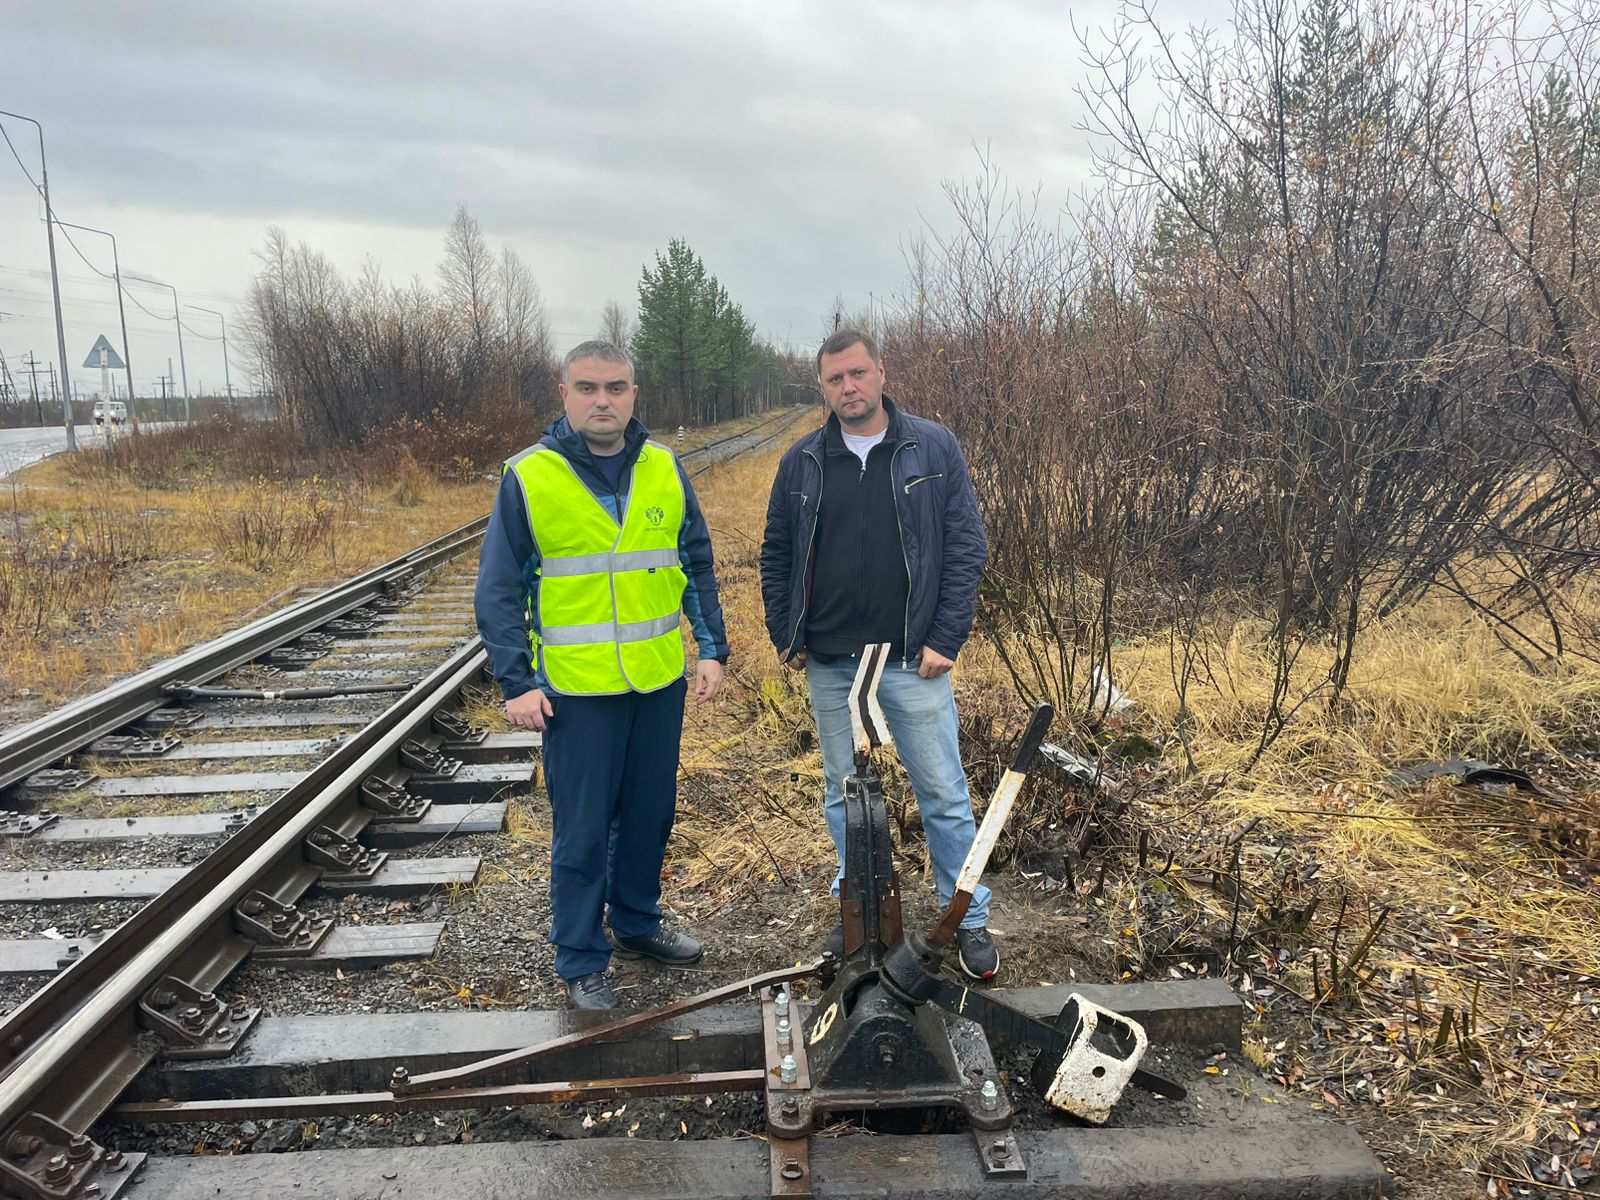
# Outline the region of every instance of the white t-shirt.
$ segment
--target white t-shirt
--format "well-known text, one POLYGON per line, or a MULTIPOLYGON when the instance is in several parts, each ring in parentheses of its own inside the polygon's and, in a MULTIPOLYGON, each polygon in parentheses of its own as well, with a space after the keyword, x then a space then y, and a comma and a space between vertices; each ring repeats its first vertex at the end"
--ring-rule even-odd
POLYGON ((841 430, 842 436, 845 444, 861 461, 864 467, 871 449, 883 441, 887 431, 886 427, 872 435, 857 435, 841 430))

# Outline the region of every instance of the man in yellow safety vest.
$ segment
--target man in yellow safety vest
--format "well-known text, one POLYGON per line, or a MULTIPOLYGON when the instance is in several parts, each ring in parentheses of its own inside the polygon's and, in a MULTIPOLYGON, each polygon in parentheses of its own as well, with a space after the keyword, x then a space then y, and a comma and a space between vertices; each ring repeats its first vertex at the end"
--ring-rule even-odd
POLYGON ((609 1009, 618 1003, 605 975, 611 954, 686 966, 703 956, 699 942, 662 927, 659 904, 661 865, 674 817, 680 739, 687 686, 680 618, 687 618, 699 649, 695 698, 704 703, 720 690, 728 646, 714 575, 710 533, 682 464, 632 416, 637 392, 630 357, 614 344, 591 340, 566 355, 559 389, 566 415, 549 426, 538 443, 508 461, 482 548, 475 600, 478 626, 513 725, 542 733, 545 782, 553 814, 551 898, 555 966, 576 1009, 609 1009))

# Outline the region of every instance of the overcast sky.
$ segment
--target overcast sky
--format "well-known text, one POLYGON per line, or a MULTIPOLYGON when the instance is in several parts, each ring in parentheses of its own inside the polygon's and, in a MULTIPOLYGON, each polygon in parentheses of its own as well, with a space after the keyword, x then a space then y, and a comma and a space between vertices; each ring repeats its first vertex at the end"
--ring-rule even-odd
MULTIPOLYGON (((768 338, 809 349, 836 292, 853 306, 902 285, 901 242, 924 222, 946 222, 941 182, 974 174, 979 146, 1053 207, 1091 180, 1091 165, 1074 88, 1080 53, 1065 4, 886 0, 874 4, 690 1, 642 4, 390 0, 7 0, 0 40, 0 106, 44 121, 53 202, 59 219, 110 229, 119 238, 123 269, 177 285, 183 301, 234 315, 256 267, 253 255, 270 223, 323 251, 349 273, 371 254, 393 279, 434 278, 444 231, 458 203, 469 207, 493 245, 515 247, 539 279, 560 350, 594 333, 606 299, 634 304, 641 266, 673 236, 684 236, 768 338)), ((0 313, 0 349, 14 370, 23 351, 55 359, 42 209, 5 145, 0 142, 0 313)), ((99 332, 118 342, 114 294, 58 239, 68 322, 69 363, 86 392, 100 386, 80 365, 99 332)), ((143 393, 176 350, 171 324, 130 308, 136 386, 143 393)), ((190 387, 221 388, 215 316, 185 312, 190 387)), ((38 147, 31 125, 4 122, 28 169, 37 171, 38 147)), ((1072 6, 1078 27, 1104 27, 1112 8, 1102 0, 1072 6)), ((170 315, 172 294, 144 287, 135 293, 153 313, 170 315)), ((74 233, 82 250, 109 271, 109 242, 74 233)))

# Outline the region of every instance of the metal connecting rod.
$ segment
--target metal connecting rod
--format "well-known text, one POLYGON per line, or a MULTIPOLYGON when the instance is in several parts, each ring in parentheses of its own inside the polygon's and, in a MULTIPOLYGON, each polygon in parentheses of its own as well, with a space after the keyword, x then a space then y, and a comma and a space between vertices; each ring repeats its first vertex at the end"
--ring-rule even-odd
POLYGON ((822 962, 787 968, 748 978, 644 1012, 631 1015, 588 1030, 555 1038, 531 1047, 506 1053, 451 1069, 433 1072, 410 1078, 403 1067, 397 1067, 394 1079, 394 1094, 398 1096, 455 1087, 507 1068, 522 1065, 557 1052, 613 1038, 729 999, 759 991, 764 988, 812 976, 822 970, 822 962))

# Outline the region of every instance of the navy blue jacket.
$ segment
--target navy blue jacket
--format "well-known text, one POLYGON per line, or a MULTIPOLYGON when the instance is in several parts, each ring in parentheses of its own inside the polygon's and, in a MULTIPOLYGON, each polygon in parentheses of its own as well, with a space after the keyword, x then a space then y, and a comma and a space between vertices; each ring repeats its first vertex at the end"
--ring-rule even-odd
MULTIPOLYGON (((482 546, 475 596, 476 622, 494 674, 508 700, 536 688, 553 691, 533 660, 528 633, 530 622, 536 625, 539 552, 534 541, 520 480, 510 471, 503 476, 482 546)), ((678 466, 686 506, 679 536, 680 555, 687 580, 682 605, 702 659, 727 659, 728 643, 714 574, 710 532, 681 461, 678 466)), ((573 467, 577 476, 614 518, 620 521, 633 465, 649 436, 641 422, 631 418, 626 428, 620 491, 613 491, 582 438, 563 416, 546 428, 539 444, 560 452, 573 467)))
MULTIPOLYGON (((905 655, 914 659, 925 645, 954 660, 972 631, 977 591, 987 553, 986 537, 965 458, 954 435, 939 423, 898 412, 887 394, 882 400, 891 420, 884 444, 892 444, 890 468, 893 496, 909 583, 905 622, 905 655)), ((800 440, 782 456, 771 494, 759 563, 769 639, 785 659, 805 647, 805 617, 810 597, 812 559, 822 487, 826 429, 820 428, 800 440)), ((837 428, 839 418, 830 414, 827 424, 837 428)))

